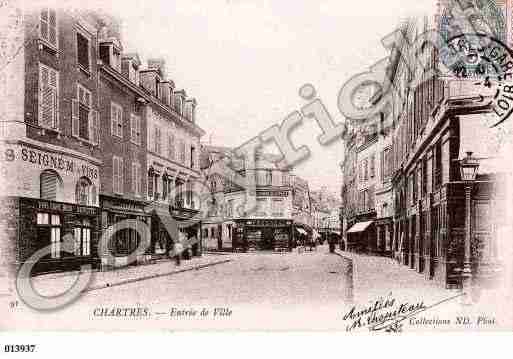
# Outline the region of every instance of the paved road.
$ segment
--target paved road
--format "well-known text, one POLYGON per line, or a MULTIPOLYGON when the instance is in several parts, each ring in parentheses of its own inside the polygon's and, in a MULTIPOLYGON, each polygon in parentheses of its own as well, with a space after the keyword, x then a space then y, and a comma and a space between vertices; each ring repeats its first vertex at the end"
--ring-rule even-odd
POLYGON ((350 288, 347 276, 348 262, 339 256, 321 250, 317 252, 295 253, 255 253, 227 255, 231 262, 217 265, 199 270, 176 274, 100 290, 85 294, 83 301, 120 304, 138 302, 153 306, 170 305, 168 303, 188 305, 221 305, 254 304, 285 305, 342 302, 348 298, 350 288))

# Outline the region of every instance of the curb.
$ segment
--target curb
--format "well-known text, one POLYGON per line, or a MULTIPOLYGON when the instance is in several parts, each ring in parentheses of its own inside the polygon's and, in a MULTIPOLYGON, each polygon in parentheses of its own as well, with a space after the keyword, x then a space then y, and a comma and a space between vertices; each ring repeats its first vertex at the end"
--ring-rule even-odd
POLYGON ((93 285, 83 290, 82 292, 88 292, 122 285, 150 279, 181 273, 195 270, 199 270, 205 268, 216 265, 221 264, 227 263, 233 261, 230 259, 225 260, 217 261, 205 264, 198 265, 191 267, 164 273, 160 273, 141 277, 127 279, 118 281, 114 283, 105 283, 97 285, 93 285))

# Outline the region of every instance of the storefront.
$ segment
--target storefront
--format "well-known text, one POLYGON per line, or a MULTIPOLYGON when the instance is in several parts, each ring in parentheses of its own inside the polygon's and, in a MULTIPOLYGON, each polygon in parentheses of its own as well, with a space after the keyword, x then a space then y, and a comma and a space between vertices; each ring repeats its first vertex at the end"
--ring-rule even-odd
POLYGON ((82 265, 89 264, 98 267, 97 245, 99 237, 99 216, 98 199, 99 173, 98 168, 100 161, 85 154, 32 140, 25 139, 2 144, 2 177, 6 179, 2 185, 2 202, 6 204, 6 211, 2 215, 2 222, 6 224, 5 239, 13 245, 9 245, 13 267, 18 268, 26 262, 33 262, 32 274, 72 270, 79 269, 82 265), (48 249, 48 253, 41 258, 35 257, 35 253, 42 248, 48 249))
POLYGON ((110 253, 114 258, 115 263, 108 263, 107 256, 105 252, 102 259, 102 263, 105 269, 112 265, 121 266, 131 264, 143 263, 151 260, 151 253, 153 253, 153 247, 148 248, 144 255, 140 255, 134 263, 128 263, 128 256, 134 252, 139 245, 141 240, 141 231, 148 230, 151 224, 150 215, 145 212, 145 202, 110 197, 101 195, 100 197, 101 205, 101 225, 102 231, 106 231, 108 228, 117 224, 120 225, 120 229, 115 231, 109 241, 107 247, 110 253), (133 220, 134 225, 126 227, 122 225, 124 220, 133 220), (140 224, 140 228, 136 227, 140 224))
POLYGON ((292 220, 264 219, 246 219, 244 220, 236 220, 235 235, 233 239, 233 249, 246 251, 251 250, 272 250, 285 249, 290 250, 292 247, 292 238, 293 224, 292 220))
POLYGON ((372 252, 372 250, 375 246, 376 238, 376 234, 375 227, 372 221, 365 221, 361 222, 354 223, 346 232, 347 238, 347 245, 346 250, 354 252, 372 252))
POLYGON ((189 254, 193 256, 201 256, 202 250, 201 230, 202 226, 202 222, 197 218, 199 211, 186 208, 177 208, 172 206, 170 212, 173 219, 179 222, 179 231, 182 237, 181 241, 186 243, 186 250, 189 249, 189 254))

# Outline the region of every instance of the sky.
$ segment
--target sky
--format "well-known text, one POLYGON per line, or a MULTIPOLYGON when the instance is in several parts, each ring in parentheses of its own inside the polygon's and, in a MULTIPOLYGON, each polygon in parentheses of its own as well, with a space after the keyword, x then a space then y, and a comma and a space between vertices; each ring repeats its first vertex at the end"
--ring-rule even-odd
MULTIPOLYGON (((399 20, 407 16, 424 14, 434 8, 435 0, 398 0, 350 1, 346 0, 306 1, 211 0, 207 1, 155 1, 135 2, 114 0, 108 4, 102 2, 101 7, 114 12, 123 20, 123 43, 125 51, 137 51, 143 59, 159 57, 165 58, 168 76, 175 84, 197 100, 197 122, 206 132, 203 142, 221 146, 237 147, 271 126, 282 122, 288 114, 301 108, 307 102, 298 96, 298 90, 304 83, 310 83, 315 87, 317 94, 337 123, 345 120, 337 109, 337 98, 340 88, 351 76, 364 71, 387 55, 380 42, 381 38, 393 31, 399 20)), ((316 140, 321 131, 314 120, 305 119, 290 136, 296 148, 305 144, 310 150, 310 157, 294 168, 294 173, 309 181, 311 190, 324 186, 339 194, 342 176, 339 164, 343 158, 343 146, 341 140, 322 147, 316 140)), ((275 151, 272 145, 265 150, 275 151)))

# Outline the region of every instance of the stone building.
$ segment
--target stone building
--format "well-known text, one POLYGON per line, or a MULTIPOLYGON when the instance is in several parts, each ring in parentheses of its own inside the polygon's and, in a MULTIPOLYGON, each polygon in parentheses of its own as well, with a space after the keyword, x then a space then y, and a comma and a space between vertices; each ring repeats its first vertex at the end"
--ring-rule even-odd
MULTIPOLYGON (((141 232, 131 227, 116 231, 108 243, 108 253, 99 253, 98 246, 101 235, 126 220, 136 220, 151 239, 150 247, 136 258, 137 263, 165 256, 174 239, 163 238, 162 229, 153 209, 158 206, 178 222, 198 216, 193 226, 181 226, 182 236, 199 238, 198 203, 193 198, 195 180, 200 178, 198 161, 199 141, 204 132, 196 123, 195 100, 186 97, 185 91, 176 91, 173 81, 167 80, 163 60, 150 60, 144 70, 138 54, 124 53, 119 23, 114 17, 90 11, 43 8, 24 14, 19 33, 20 50, 9 68, 17 77, 17 83, 10 81, 7 86, 21 86, 23 95, 10 96, 9 111, 2 123, 2 151, 7 158, 2 164, 3 187, 2 228, 6 227, 7 250, 2 250, 2 262, 9 262, 13 269, 26 262, 35 263, 32 273, 77 269, 86 264, 103 268, 128 264, 128 257, 141 242, 141 232), (35 253, 42 249, 48 251, 43 256, 35 253)), ((191 250, 199 255, 200 246, 196 243, 191 250)))
POLYGON ((291 174, 289 170, 279 169, 276 164, 280 157, 270 154, 256 153, 254 168, 248 168, 245 161, 234 157, 232 150, 228 148, 203 145, 202 150, 202 166, 205 178, 210 188, 213 204, 213 210, 202 222, 202 235, 204 247, 214 250, 231 250, 235 251, 291 249, 299 235, 306 236, 311 236, 311 222, 308 183, 304 180, 291 174), (255 179, 255 194, 251 195, 249 188, 236 184, 229 175, 222 173, 214 173, 209 170, 216 161, 222 161, 232 166, 233 170, 245 179, 251 176, 255 179))

